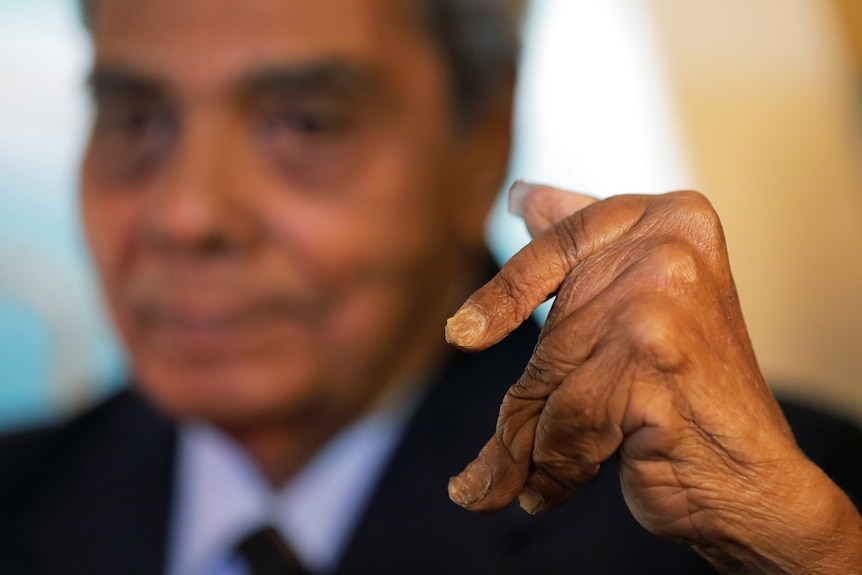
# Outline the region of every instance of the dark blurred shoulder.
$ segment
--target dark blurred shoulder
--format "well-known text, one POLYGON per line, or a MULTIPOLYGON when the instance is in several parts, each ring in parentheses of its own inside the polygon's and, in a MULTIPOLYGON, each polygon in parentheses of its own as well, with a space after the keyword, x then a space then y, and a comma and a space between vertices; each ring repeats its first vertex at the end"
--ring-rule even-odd
POLYGON ((848 417, 836 414, 823 407, 809 405, 797 399, 779 398, 782 408, 800 447, 811 460, 820 467, 844 490, 849 494, 858 507, 862 508, 862 426, 848 417))
POLYGON ((52 484, 89 459, 91 454, 101 451, 108 445, 119 441, 130 432, 165 434, 170 428, 170 424, 133 391, 121 390, 88 409, 58 422, 40 426, 16 430, 0 436, 0 512, 13 506, 29 493, 52 484))

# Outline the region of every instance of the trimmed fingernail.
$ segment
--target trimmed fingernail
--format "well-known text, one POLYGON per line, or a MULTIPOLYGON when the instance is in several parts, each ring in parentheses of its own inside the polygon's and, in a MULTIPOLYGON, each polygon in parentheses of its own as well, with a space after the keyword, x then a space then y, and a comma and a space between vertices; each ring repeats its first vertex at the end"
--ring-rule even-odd
POLYGON ((491 489, 491 469, 485 461, 477 460, 472 463, 460 474, 450 479, 448 486, 448 493, 450 500, 463 507, 468 508, 483 500, 491 489))
POLYGON ((537 184, 527 182, 521 179, 515 181, 509 189, 508 198, 508 211, 515 216, 523 217, 524 203, 527 196, 531 191, 540 186, 537 184))
POLYGON ((518 497, 520 507, 529 514, 534 515, 543 509, 545 502, 544 498, 529 488, 523 488, 518 497))
POLYGON ((452 317, 447 320, 445 330, 445 338, 448 343, 461 347, 469 347, 479 340, 486 330, 488 321, 484 313, 477 307, 470 303, 466 303, 452 317))

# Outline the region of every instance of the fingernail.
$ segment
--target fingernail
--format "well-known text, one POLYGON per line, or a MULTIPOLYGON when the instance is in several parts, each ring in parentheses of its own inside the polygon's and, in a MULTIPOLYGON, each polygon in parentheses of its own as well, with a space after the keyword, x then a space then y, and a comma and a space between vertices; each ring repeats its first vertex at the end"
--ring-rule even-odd
POLYGON ((523 488, 518 497, 520 507, 529 514, 534 515, 543 509, 545 502, 544 498, 529 488, 523 488))
POLYGON ((492 478, 490 466, 483 461, 477 460, 472 463, 460 474, 450 479, 448 486, 448 493, 450 500, 463 507, 468 508, 483 500, 490 490, 492 478))
POLYGON ((512 214, 519 217, 523 217, 524 201, 531 191, 540 186, 537 184, 527 182, 521 179, 517 179, 512 185, 509 190, 508 197, 508 211, 512 214))
POLYGON ((488 321, 484 313, 477 307, 470 303, 465 303, 456 313, 456 314, 447 320, 445 330, 445 338, 448 343, 460 347, 469 347, 479 340, 486 330, 488 321))

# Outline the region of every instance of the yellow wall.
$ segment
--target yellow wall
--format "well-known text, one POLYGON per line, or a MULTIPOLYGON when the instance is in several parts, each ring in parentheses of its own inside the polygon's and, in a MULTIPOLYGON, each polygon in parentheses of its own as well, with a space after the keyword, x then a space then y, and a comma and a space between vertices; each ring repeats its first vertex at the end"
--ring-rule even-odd
POLYGON ((862 417, 862 159, 862 116, 853 60, 853 47, 838 4, 821 0, 647 0, 656 24, 694 179, 722 214, 741 299, 762 368, 774 380, 783 382, 782 387, 862 417))
POLYGON ((856 67, 858 71, 862 72, 862 3, 858 0, 834 0, 838 10, 838 16, 849 37, 851 52, 854 58, 856 67))

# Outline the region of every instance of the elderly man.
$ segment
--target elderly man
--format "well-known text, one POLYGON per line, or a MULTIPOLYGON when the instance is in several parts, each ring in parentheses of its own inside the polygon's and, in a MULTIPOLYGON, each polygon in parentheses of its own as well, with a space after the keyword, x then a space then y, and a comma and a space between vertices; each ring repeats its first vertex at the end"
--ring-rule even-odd
MULTIPOLYGON (((703 197, 689 193, 592 201, 589 197, 521 184, 513 192, 513 209, 522 213, 535 240, 494 275, 483 245, 483 224, 507 163, 515 56, 515 13, 506 2, 487 0, 94 0, 85 6, 96 52, 91 82, 97 113, 82 169, 81 203, 86 232, 107 303, 132 361, 133 388, 65 424, 5 439, 0 445, 0 572, 33 574, 482 573, 862 573, 862 519, 844 491, 804 454, 759 372, 739 308, 718 219, 703 197), (526 320, 534 307, 556 292, 556 303, 541 334, 526 320), (445 482, 479 452, 478 458, 449 482, 449 497, 476 515, 448 502, 445 482)), ((792 407, 799 442, 848 490, 858 489, 859 430, 792 407)))

